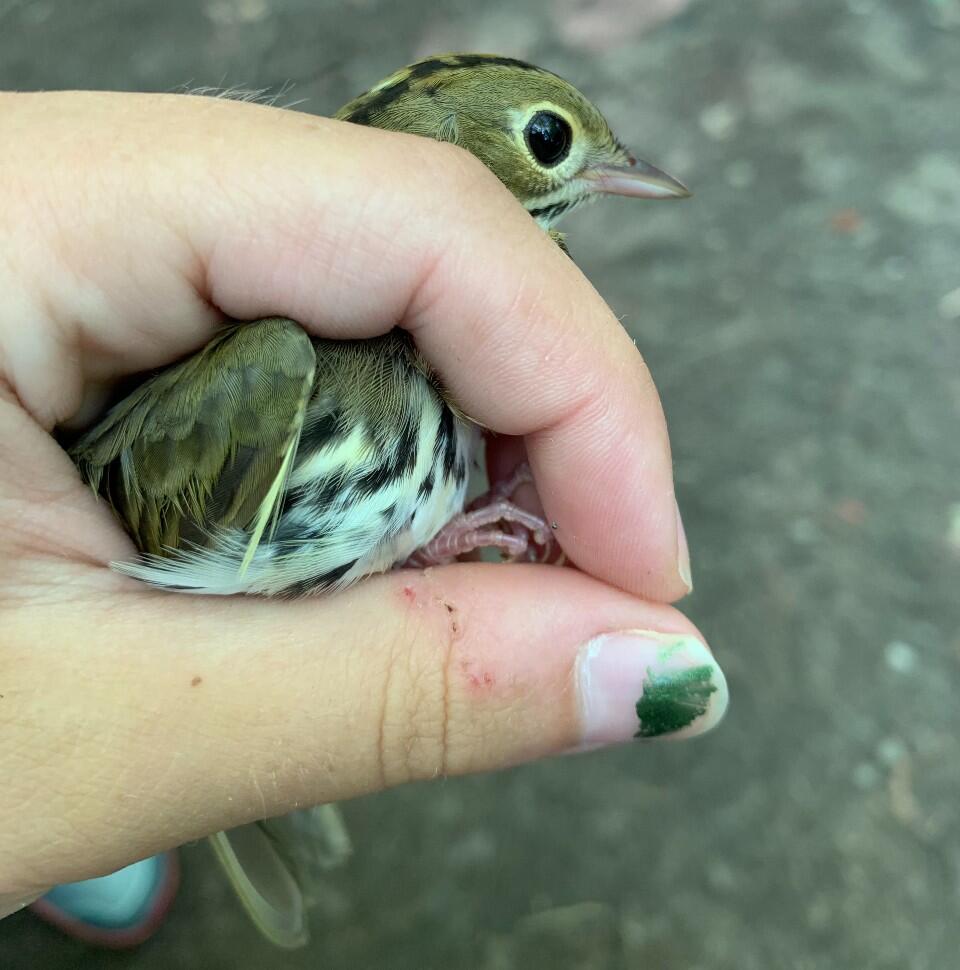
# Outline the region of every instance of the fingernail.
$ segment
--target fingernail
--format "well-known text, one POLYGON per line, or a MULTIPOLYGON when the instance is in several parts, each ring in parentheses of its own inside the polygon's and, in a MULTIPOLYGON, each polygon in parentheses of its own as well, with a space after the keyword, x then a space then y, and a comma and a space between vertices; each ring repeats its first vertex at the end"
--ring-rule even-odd
POLYGON ((689 549, 684 526, 678 505, 675 500, 678 547, 678 571, 682 582, 686 585, 688 592, 692 592, 693 587, 691 570, 689 549))
POLYGON ((724 674, 703 642, 693 636, 637 630, 606 634, 596 637, 581 648, 577 660, 577 673, 584 748, 616 743, 635 738, 685 738, 704 733, 718 724, 727 708, 728 690, 724 674))

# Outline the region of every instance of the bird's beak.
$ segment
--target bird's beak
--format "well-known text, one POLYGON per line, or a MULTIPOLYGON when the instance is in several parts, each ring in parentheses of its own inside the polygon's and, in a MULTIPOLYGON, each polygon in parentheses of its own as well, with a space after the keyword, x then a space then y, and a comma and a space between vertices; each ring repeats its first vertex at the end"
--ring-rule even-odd
POLYGON ((679 181, 647 162, 630 156, 626 165, 601 165, 589 167, 582 172, 581 177, 588 182, 592 190, 597 193, 650 199, 685 198, 692 196, 690 190, 679 181))

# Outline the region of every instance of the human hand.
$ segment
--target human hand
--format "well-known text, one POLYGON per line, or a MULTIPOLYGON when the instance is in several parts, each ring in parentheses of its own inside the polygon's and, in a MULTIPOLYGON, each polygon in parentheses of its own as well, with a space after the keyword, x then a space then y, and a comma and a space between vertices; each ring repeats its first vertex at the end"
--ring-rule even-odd
POLYGON ((674 503, 668 439, 656 390, 637 350, 588 282, 479 163, 451 146, 265 107, 181 96, 82 94, 0 95, 0 208, 4 215, 0 254, 0 719, 0 833, 0 898, 35 895, 55 883, 90 877, 199 836, 312 803, 337 800, 412 780, 492 769, 577 748, 647 736, 697 734, 716 723, 727 701, 723 677, 689 620, 666 604, 688 591, 685 543, 674 503), (118 378, 171 362, 205 343, 225 317, 249 319, 282 314, 327 337, 369 337, 399 324, 409 329, 464 411, 500 435, 493 464, 502 464, 523 442, 544 508, 576 569, 473 563, 377 576, 340 595, 296 601, 181 596, 154 591, 108 571, 106 562, 133 556, 131 544, 49 434, 55 426, 90 422, 118 378))

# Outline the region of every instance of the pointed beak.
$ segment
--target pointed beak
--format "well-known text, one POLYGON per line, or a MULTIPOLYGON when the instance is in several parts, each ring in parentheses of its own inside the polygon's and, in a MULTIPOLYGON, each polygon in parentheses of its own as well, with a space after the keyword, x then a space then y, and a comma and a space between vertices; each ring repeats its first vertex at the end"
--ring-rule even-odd
POLYGON ((600 165, 585 169, 580 176, 591 185, 592 190, 597 193, 651 199, 686 198, 692 195, 689 189, 676 179, 647 162, 630 156, 626 165, 600 165))

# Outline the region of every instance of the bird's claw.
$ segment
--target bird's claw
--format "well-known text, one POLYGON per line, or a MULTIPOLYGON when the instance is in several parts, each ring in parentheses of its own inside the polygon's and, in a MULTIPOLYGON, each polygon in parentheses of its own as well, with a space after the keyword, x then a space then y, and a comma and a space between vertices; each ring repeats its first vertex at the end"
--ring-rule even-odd
POLYGON ((509 479, 495 485, 468 506, 467 510, 453 519, 429 542, 411 556, 405 565, 419 567, 446 564, 481 548, 498 548, 506 561, 550 562, 556 557, 557 547, 551 526, 543 517, 527 511, 511 501, 520 486, 533 483, 533 475, 525 462, 518 466, 509 479))

